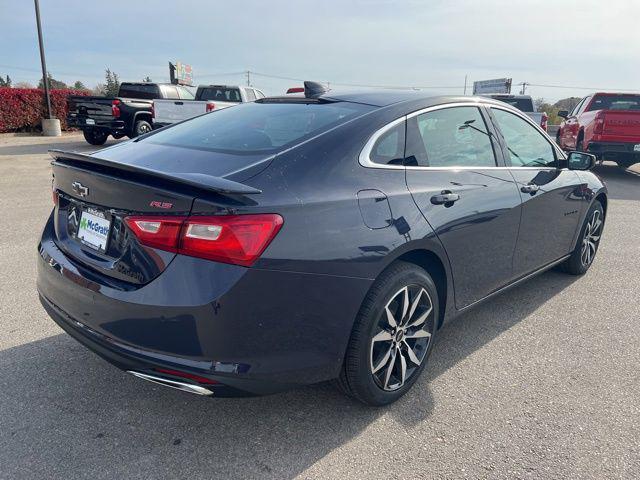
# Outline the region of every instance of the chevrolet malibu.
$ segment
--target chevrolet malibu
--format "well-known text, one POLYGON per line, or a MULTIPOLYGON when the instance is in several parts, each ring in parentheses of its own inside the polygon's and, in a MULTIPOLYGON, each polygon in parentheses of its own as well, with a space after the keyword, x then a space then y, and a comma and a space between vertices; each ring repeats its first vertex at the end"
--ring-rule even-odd
POLYGON ((304 96, 268 98, 210 113, 90 154, 52 151, 54 207, 39 242, 38 291, 45 310, 67 333, 105 359, 141 379, 202 395, 229 396, 266 394, 331 379, 346 393, 369 405, 386 405, 408 392, 425 368, 440 327, 452 318, 504 290, 556 265, 573 276, 585 273, 594 262, 607 214, 607 188, 590 170, 595 157, 575 151, 565 155, 546 134, 524 114, 501 102, 477 97, 430 97, 418 92, 334 92, 307 81, 304 96))

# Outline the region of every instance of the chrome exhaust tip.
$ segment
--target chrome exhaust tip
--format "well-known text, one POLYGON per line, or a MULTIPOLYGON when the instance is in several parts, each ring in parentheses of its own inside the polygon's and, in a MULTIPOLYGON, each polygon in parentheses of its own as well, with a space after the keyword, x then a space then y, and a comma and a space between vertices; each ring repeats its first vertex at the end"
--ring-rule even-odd
POLYGON ((133 371, 128 371, 126 372, 138 378, 167 387, 199 395, 210 396, 215 392, 201 386, 182 382, 160 377, 133 371))

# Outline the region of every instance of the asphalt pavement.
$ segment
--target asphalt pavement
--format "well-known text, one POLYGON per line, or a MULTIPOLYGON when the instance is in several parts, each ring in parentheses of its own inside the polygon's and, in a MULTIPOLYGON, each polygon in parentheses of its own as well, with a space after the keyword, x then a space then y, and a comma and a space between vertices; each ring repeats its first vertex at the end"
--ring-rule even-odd
POLYGON ((134 378, 111 366, 64 334, 44 312, 37 299, 35 287, 36 244, 51 207, 51 177, 47 148, 93 150, 78 134, 55 138, 0 136, 0 479, 123 479, 177 478, 210 479, 517 478, 639 478, 640 458, 640 169, 623 171, 608 163, 596 169, 610 187, 610 204, 604 235, 595 263, 585 277, 573 277, 549 271, 458 318, 440 333, 427 369, 409 394, 392 406, 376 409, 361 406, 324 384, 266 397, 238 399, 208 399, 153 385, 134 378))

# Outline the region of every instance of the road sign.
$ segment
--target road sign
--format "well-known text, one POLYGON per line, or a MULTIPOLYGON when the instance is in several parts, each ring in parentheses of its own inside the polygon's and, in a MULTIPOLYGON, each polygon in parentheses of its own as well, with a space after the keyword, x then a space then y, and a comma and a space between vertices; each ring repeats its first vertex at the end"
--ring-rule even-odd
POLYGON ((479 81, 474 82, 473 87, 473 95, 496 93, 507 94, 511 93, 512 78, 502 78, 500 79, 494 79, 479 81))
POLYGON ((184 64, 178 61, 175 65, 169 62, 170 70, 170 75, 171 83, 175 84, 184 85, 193 85, 193 74, 191 65, 184 64))

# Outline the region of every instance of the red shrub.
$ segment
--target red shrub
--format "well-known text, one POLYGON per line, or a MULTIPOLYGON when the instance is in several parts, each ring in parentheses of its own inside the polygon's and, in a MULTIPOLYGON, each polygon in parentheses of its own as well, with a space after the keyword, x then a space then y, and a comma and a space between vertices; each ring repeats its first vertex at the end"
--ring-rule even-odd
MULTIPOLYGON (((0 132, 6 132, 28 130, 32 130, 40 126, 42 118, 46 117, 46 109, 43 90, 37 89, 29 89, 9 88, 1 87, 0 92, 0 132)), ((91 92, 69 89, 50 90, 53 116, 60 119, 62 129, 66 131, 67 97, 71 95, 89 95, 91 92)))

